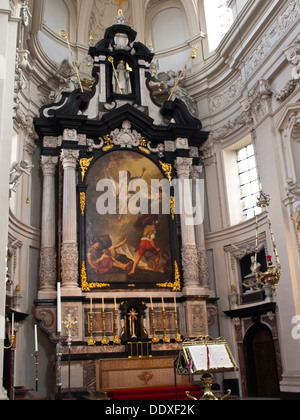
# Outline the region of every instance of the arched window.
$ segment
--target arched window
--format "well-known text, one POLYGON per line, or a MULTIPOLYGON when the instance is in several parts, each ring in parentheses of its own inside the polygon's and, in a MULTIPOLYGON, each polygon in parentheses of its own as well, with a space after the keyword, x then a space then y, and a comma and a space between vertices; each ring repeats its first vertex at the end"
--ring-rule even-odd
POLYGON ((221 41, 228 31, 231 26, 233 22, 233 17, 232 10, 227 7, 227 0, 204 0, 204 5, 206 21, 208 40, 209 46, 209 50, 212 51, 217 48, 221 41))

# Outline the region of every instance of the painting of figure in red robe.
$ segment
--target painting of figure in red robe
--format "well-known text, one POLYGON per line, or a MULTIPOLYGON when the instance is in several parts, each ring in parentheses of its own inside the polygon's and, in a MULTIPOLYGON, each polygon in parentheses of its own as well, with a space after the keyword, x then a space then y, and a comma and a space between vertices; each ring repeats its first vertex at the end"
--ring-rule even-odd
POLYGON ((86 240, 87 282, 92 283, 107 283, 148 284, 172 282, 170 235, 170 185, 158 166, 146 156, 136 152, 127 150, 119 150, 107 154, 94 161, 90 168, 86 180, 88 186, 86 194, 86 240))

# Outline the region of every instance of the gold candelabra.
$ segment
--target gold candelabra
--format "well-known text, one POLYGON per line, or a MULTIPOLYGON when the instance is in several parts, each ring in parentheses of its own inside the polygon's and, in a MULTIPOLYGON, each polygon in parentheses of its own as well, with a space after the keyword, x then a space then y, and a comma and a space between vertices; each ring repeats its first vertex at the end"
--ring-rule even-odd
POLYGON ((14 312, 12 312, 11 329, 10 344, 11 345, 7 347, 3 346, 3 347, 5 350, 9 350, 13 348, 14 346, 16 337, 14 331, 15 330, 14 325, 14 312))
POLYGON ((178 315, 177 309, 175 309, 175 327, 176 331, 175 336, 175 342, 180 343, 182 342, 181 335, 179 333, 178 315))
POLYGON ((15 343, 15 337, 16 339, 15 335, 11 335, 10 338, 10 346, 6 347, 4 346, 2 347, 6 350, 8 350, 12 349, 15 343))
POLYGON ((262 273, 257 272, 258 243, 258 218, 256 218, 256 242, 255 257, 256 279, 257 283, 263 286, 269 285, 275 293, 277 287, 280 283, 281 271, 281 265, 279 259, 278 253, 273 231, 269 212, 270 196, 261 191, 257 202, 257 206, 266 210, 268 220, 268 224, 273 247, 273 251, 275 256, 275 266, 272 261, 272 256, 268 255, 267 258, 268 262, 267 271, 262 273))
POLYGON ((103 332, 103 337, 101 341, 101 344, 104 345, 109 345, 109 340, 106 335, 106 324, 105 320, 106 316, 104 309, 102 312, 102 316, 103 332))
POLYGON ((157 344, 161 341, 160 340, 156 334, 155 317, 155 312, 153 308, 150 311, 151 326, 153 338, 152 336, 152 342, 153 344, 157 344))
POLYGON ((93 312, 89 312, 88 316, 89 332, 89 337, 87 341, 88 346, 95 346, 96 344, 96 342, 93 337, 93 312))
POLYGON ((88 346, 95 346, 96 342, 93 338, 93 300, 94 299, 90 298, 90 310, 88 314, 88 323, 89 337, 87 341, 88 346))
POLYGON ((165 310, 162 311, 163 319, 163 328, 164 332, 163 337, 163 342, 166 343, 170 343, 170 338, 167 334, 167 326, 166 315, 167 315, 165 310))
POLYGON ((113 344, 116 345, 121 345, 121 339, 119 338, 118 329, 118 311, 116 308, 114 311, 114 337, 113 344))

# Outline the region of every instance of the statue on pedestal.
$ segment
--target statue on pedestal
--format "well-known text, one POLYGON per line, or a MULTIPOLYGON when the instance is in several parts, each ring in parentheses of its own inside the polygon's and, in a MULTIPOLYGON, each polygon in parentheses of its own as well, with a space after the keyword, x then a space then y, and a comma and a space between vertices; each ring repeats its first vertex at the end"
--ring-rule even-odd
POLYGON ((127 95, 132 93, 132 90, 130 78, 130 74, 132 70, 123 60, 121 60, 116 68, 116 72, 113 75, 113 92, 116 93, 121 93, 127 95))

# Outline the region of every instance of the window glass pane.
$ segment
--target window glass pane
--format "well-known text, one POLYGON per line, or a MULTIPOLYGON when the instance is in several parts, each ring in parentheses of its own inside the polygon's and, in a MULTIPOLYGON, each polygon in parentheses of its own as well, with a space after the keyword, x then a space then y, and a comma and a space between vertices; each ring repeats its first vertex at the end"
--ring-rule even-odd
POLYGON ((240 174, 244 172, 248 171, 249 167, 248 163, 248 159, 243 159, 245 160, 242 160, 238 162, 239 172, 240 174))
POLYGON ((257 170, 256 165, 256 161, 254 153, 254 148, 252 144, 237 151, 237 161, 240 179, 241 195, 242 207, 245 218, 248 219, 254 217, 261 212, 261 209, 256 206, 257 200, 259 193, 259 183, 257 170))
POLYGON ((247 145, 247 151, 248 157, 253 156, 254 154, 254 150, 253 145, 249 145, 248 147, 247 145))
POLYGON ((232 11, 228 6, 227 0, 204 0, 205 13, 207 30, 208 34, 209 47, 210 51, 215 50, 231 26, 233 22, 233 15, 232 11))
POLYGON ((248 196, 252 194, 252 191, 251 184, 246 184, 242 186, 241 187, 242 197, 244 197, 248 196))
POLYGON ((259 182, 257 181, 251 183, 252 190, 252 194, 257 195, 258 197, 259 191, 259 182))
POLYGON ((257 178, 257 173, 256 168, 249 170, 249 174, 251 182, 256 181, 258 177, 257 178))
POLYGON ((254 155, 253 155, 247 159, 249 169, 251 169, 255 168, 256 171, 256 163, 254 155))
POLYGON ((241 174, 240 175, 240 179, 241 185, 246 185, 244 184, 250 183, 250 176, 249 172, 245 172, 241 174))
POLYGON ((238 161, 242 161, 246 159, 247 157, 247 148, 244 148, 242 149, 237 152, 238 156, 238 161))

